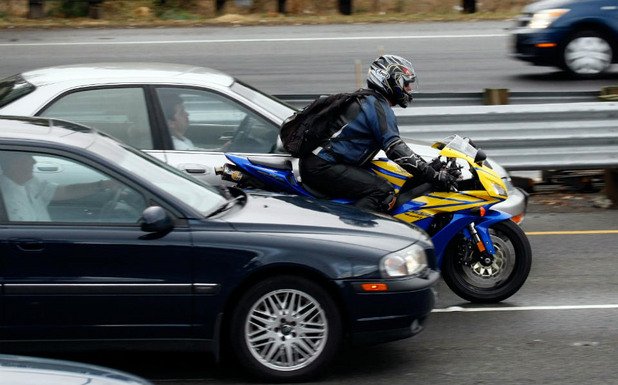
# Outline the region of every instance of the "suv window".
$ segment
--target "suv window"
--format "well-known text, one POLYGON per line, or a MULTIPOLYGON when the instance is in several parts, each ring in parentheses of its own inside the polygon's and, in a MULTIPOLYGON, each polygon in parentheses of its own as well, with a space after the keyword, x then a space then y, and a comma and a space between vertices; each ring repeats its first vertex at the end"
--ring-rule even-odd
POLYGON ((26 81, 19 75, 16 75, 0 80, 0 107, 8 104, 33 91, 34 91, 35 87, 31 84, 26 81))
POLYGON ((41 116, 68 120, 77 122, 90 127, 95 128, 123 142, 140 149, 153 149, 150 123, 143 89, 139 87, 132 88, 104 88, 79 91, 67 94, 56 100, 42 112, 41 116))
POLYGON ((270 153, 275 151, 279 131, 278 127, 232 100, 213 92, 201 90, 169 87, 157 89, 160 105, 165 117, 169 134, 175 149, 180 150, 235 151, 239 152, 270 153))

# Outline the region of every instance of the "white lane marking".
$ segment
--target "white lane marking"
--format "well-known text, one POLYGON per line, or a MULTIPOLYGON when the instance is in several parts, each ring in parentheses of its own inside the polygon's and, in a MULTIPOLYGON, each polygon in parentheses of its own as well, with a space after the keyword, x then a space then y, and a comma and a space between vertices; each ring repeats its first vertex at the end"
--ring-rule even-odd
POLYGON ((597 305, 574 305, 552 306, 532 306, 510 307, 488 307, 468 308, 457 306, 453 306, 445 308, 434 309, 432 312, 439 313, 462 312, 489 312, 512 311, 522 311, 545 310, 574 310, 597 309, 618 309, 618 304, 601 304, 597 305))
POLYGON ((151 45, 174 44, 206 44, 229 43, 248 43, 271 42, 292 42, 315 41, 346 41, 357 40, 361 41, 368 40, 382 40, 386 39, 391 40, 395 39, 399 40, 410 39, 443 39, 468 38, 504 37, 509 35, 503 34, 473 34, 471 35, 439 35, 417 36, 412 35, 404 36, 399 35, 393 36, 375 36, 321 37, 287 38, 262 38, 258 39, 254 38, 236 39, 209 39, 187 40, 136 41, 101 41, 79 42, 48 42, 26 43, 0 43, 0 47, 39 46, 72 46, 95 45, 151 45))

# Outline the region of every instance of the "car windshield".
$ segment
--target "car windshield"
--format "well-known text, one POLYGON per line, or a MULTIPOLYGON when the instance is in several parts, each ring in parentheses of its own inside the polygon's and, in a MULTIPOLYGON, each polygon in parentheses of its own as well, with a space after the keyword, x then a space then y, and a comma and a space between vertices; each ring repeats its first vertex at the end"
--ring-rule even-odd
POLYGON ((26 81, 19 75, 16 75, 0 80, 0 107, 4 106, 10 103, 31 92, 36 88, 34 86, 26 81))
POLYGON ((182 172, 166 164, 151 156, 129 147, 121 146, 111 140, 95 140, 89 149, 107 159, 113 159, 119 166, 133 174, 143 176, 160 189, 175 197, 180 201, 198 211, 203 215, 207 216, 227 203, 227 199, 217 189, 182 172))
POLYGON ((296 110, 291 106, 273 96, 263 93, 248 85, 239 81, 235 81, 231 88, 233 91, 269 111, 279 117, 283 120, 293 114, 296 110))

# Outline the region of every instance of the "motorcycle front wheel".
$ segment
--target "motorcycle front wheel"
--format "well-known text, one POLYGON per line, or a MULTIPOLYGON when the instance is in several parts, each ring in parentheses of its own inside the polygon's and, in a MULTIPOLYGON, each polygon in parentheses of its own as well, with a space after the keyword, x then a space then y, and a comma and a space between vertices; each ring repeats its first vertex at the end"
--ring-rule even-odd
POLYGON ((521 228, 511 220, 495 223, 490 229, 490 235, 496 252, 490 264, 484 264, 478 259, 479 251, 464 237, 455 238, 449 246, 445 254, 442 266, 442 276, 445 282, 452 291, 463 299, 476 303, 496 303, 508 298, 517 292, 527 279, 532 264, 531 248, 527 237, 521 228))

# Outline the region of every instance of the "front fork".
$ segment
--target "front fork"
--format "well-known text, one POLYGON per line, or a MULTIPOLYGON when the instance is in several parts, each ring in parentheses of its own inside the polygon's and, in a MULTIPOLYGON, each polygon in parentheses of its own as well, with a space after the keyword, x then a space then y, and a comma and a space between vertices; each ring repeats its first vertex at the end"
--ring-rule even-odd
MULTIPOLYGON (((495 251, 492 240, 487 227, 481 227, 477 228, 474 222, 471 222, 464 230, 464 234, 467 238, 472 240, 472 242, 478 253, 473 253, 478 257, 476 259, 484 266, 489 266, 493 264, 495 251)), ((476 261, 467 261, 467 263, 472 263, 476 261)))
POLYGON ((469 242, 465 242, 470 246, 470 251, 479 250, 473 254, 492 257, 496 253, 489 231, 490 227, 499 222, 510 219, 511 215, 503 212, 491 210, 487 210, 484 216, 471 216, 468 212, 456 213, 448 224, 432 236, 439 265, 441 265, 445 253, 452 240, 460 234, 469 242), (483 252, 479 251, 484 248, 483 252))

